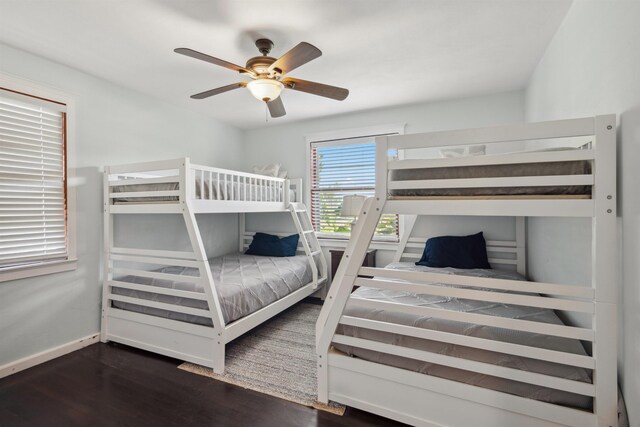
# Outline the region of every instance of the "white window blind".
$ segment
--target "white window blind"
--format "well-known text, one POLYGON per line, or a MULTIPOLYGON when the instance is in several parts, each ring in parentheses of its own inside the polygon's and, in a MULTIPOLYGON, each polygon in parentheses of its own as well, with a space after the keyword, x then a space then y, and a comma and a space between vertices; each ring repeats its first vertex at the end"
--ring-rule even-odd
POLYGON ((65 136, 65 106, 37 98, 0 89, 0 269, 26 264, 45 262, 67 258, 65 136))
MULTIPOLYGON (((311 142, 311 183, 310 187, 311 197, 311 216, 315 230, 321 237, 348 238, 351 231, 351 224, 354 218, 340 216, 343 196, 352 195, 374 196, 375 190, 375 146, 374 137, 369 137, 337 141, 311 142)), ((383 215, 376 230, 375 238, 379 240, 397 240, 398 232, 398 215, 383 215)))

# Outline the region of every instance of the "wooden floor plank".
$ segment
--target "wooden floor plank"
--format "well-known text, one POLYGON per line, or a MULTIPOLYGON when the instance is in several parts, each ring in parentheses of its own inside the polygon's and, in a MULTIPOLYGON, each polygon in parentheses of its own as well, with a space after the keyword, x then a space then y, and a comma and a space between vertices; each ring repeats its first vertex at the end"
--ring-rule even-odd
POLYGON ((349 407, 342 417, 299 405, 249 390, 177 369, 180 361, 120 345, 99 343, 5 378, 0 381, 0 426, 157 426, 198 426, 235 427, 259 425, 263 427, 312 426, 397 426, 401 424, 349 407))

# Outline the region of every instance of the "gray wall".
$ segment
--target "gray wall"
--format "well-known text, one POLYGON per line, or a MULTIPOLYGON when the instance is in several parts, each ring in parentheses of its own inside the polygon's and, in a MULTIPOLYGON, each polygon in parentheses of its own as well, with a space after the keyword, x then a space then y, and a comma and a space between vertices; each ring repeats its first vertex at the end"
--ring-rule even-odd
MULTIPOLYGON (((75 271, 0 283, 0 365, 64 344, 99 331, 99 321, 101 292, 102 178, 100 171, 104 165, 190 156, 203 163, 232 168, 241 167, 242 133, 236 129, 205 116, 171 106, 156 99, 123 88, 67 67, 0 44, 0 72, 16 76, 58 89, 77 97, 77 117, 71 119, 76 121, 76 166, 78 267, 75 271)), ((199 219, 211 255, 236 249, 237 214, 199 219)), ((185 243, 178 227, 170 225, 176 222, 159 217, 150 219, 138 218, 126 225, 128 234, 135 239, 160 228, 160 238, 180 245, 185 243)))
MULTIPOLYGON (((619 336, 620 379, 632 426, 640 425, 640 377, 637 370, 640 365, 640 263, 638 257, 640 246, 640 194, 638 190, 640 171, 638 164, 640 157, 640 50, 638 46, 640 39, 640 2, 633 0, 600 1, 594 0, 575 0, 562 24, 532 76, 526 92, 526 112, 528 121, 571 118, 613 113, 618 115, 618 146, 619 150, 618 189, 620 240, 622 271, 620 299, 621 317, 619 336)), ((540 241, 530 247, 531 265, 535 267, 531 272, 534 280, 585 283, 590 281, 590 221, 540 219, 529 221, 529 242, 540 241)))

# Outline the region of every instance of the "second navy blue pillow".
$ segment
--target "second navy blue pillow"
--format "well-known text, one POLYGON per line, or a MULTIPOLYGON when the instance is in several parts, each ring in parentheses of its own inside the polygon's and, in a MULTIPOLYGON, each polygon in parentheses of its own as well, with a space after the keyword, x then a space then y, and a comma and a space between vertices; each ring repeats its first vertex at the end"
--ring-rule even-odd
POLYGON ((441 268, 448 267, 470 269, 479 268, 490 269, 491 267, 488 261, 486 247, 486 243, 482 232, 476 234, 467 236, 441 236, 428 239, 421 259, 414 264, 418 265, 441 268))
POLYGON ((299 234, 296 234, 281 238, 276 235, 256 232, 251 243, 245 254, 254 255, 280 257, 295 256, 296 254, 299 238, 299 234))

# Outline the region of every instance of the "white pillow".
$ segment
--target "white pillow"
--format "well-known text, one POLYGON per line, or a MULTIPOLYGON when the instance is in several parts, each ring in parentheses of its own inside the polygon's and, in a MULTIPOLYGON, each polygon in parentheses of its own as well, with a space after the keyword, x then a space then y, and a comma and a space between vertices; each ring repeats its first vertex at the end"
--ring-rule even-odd
POLYGON ((253 173, 268 176, 282 178, 287 178, 287 171, 282 168, 280 164, 271 164, 264 166, 253 166, 253 173))
POLYGON ((454 148, 444 148, 440 150, 440 155, 444 158, 453 158, 474 156, 485 155, 486 145, 470 145, 469 146, 454 148))

